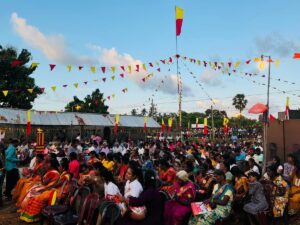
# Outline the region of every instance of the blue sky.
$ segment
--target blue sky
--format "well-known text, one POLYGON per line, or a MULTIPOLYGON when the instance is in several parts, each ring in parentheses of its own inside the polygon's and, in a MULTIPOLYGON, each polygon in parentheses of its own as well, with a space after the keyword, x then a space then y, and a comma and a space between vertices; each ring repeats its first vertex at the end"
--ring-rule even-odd
MULTIPOLYGON (((146 74, 132 74, 123 79, 116 74, 116 81, 111 81, 108 76, 107 82, 92 82, 93 79, 100 79, 104 76, 100 71, 100 66, 143 63, 156 61, 175 54, 175 4, 185 9, 182 33, 178 40, 179 53, 194 58, 215 61, 244 61, 265 54, 271 54, 274 59, 280 59, 279 69, 272 65, 272 77, 284 79, 297 83, 293 85, 272 80, 271 85, 285 91, 294 91, 287 94, 275 93, 271 88, 271 113, 284 109, 286 95, 290 97, 291 108, 299 108, 299 77, 300 61, 292 59, 293 53, 300 50, 299 10, 300 2, 296 0, 282 1, 261 0, 243 1, 234 0, 224 1, 174 1, 166 0, 136 1, 138 0, 122 1, 113 0, 109 1, 90 0, 85 2, 77 0, 71 1, 39 1, 29 0, 25 1, 11 0, 0 2, 0 42, 2 46, 12 45, 19 49, 26 48, 32 52, 33 60, 41 63, 33 76, 39 86, 46 87, 47 92, 35 101, 34 110, 62 110, 74 94, 83 97, 98 87, 107 96, 115 94, 116 98, 105 102, 109 105, 111 113, 128 113, 134 107, 139 109, 143 107, 149 108, 149 98, 153 98, 160 112, 177 112, 177 103, 175 65, 161 67, 162 73, 155 72, 154 77, 143 84, 140 79, 146 74), (70 63, 86 65, 83 71, 74 70, 67 72, 66 65, 70 63), (90 64, 97 67, 97 73, 93 74, 88 71, 90 64), (53 63, 58 65, 51 73, 48 66, 53 63), (49 87, 57 85, 57 90, 53 93, 49 87), (78 89, 73 88, 72 83, 80 83, 78 89), (70 88, 62 89, 62 84, 69 84, 70 88), (128 92, 124 95, 121 90, 128 87, 128 92), (89 81, 86 86, 81 83, 89 81), (161 80, 166 81, 161 86, 161 80)), ((231 116, 237 112, 231 105, 233 96, 238 93, 244 93, 249 102, 247 109, 256 102, 266 103, 266 87, 252 83, 240 76, 228 76, 186 62, 189 70, 193 72, 211 98, 216 99, 216 108, 228 111, 231 116)), ((179 64, 183 83, 183 111, 203 111, 211 105, 206 94, 202 91, 180 60, 179 64)), ((257 65, 253 63, 248 66, 242 66, 240 70, 246 72, 256 71, 257 65)), ((264 78, 247 78, 260 82, 267 82, 264 78)))

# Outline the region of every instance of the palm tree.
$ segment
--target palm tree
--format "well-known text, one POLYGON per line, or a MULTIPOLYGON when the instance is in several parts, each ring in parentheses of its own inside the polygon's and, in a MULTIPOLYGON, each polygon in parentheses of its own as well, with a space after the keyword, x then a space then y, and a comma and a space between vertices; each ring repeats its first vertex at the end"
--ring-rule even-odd
POLYGON ((141 115, 144 116, 147 114, 147 111, 144 107, 141 111, 141 115))
POLYGON ((131 114, 132 116, 136 116, 137 114, 137 110, 136 109, 132 109, 131 114))
POLYGON ((237 94, 233 99, 233 104, 231 105, 235 106, 235 108, 239 110, 240 114, 241 114, 241 113, 245 108, 247 104, 248 100, 247 102, 247 99, 245 99, 245 95, 243 94, 237 94))

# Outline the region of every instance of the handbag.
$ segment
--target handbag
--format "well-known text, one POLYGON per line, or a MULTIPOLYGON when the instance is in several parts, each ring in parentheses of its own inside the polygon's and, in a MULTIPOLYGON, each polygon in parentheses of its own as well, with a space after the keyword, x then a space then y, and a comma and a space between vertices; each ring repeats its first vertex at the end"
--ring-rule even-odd
POLYGON ((146 206, 133 207, 129 206, 129 214, 131 219, 136 220, 138 221, 143 220, 146 218, 147 210, 146 206))

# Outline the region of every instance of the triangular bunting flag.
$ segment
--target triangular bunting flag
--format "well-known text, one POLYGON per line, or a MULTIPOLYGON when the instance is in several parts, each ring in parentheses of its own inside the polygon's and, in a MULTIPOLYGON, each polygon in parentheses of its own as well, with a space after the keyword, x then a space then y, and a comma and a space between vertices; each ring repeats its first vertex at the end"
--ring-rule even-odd
POLYGON ((160 68, 158 68, 157 71, 160 72, 161 72, 160 68))
POLYGON ((107 81, 106 80, 106 78, 102 78, 103 82, 107 81))
POLYGON ((164 64, 167 62, 164 60, 159 60, 164 64))
POLYGON ((96 68, 97 67, 93 66, 91 68, 90 66, 90 70, 92 73, 96 73, 96 68))
POLYGON ((72 66, 70 65, 67 66, 68 72, 70 72, 72 70, 72 66))
POLYGON ((148 64, 150 65, 148 66, 153 67, 153 64, 151 63, 148 64))
POLYGON ((78 69, 81 70, 82 70, 83 66, 79 66, 78 69))
POLYGON ((40 90, 43 94, 45 90, 45 88, 40 88, 40 90))
POLYGON ((249 64, 251 62, 251 58, 250 60, 246 61, 246 64, 249 64))
POLYGON ((120 66, 120 68, 124 71, 125 71, 125 67, 124 66, 120 66))
POLYGON ((26 90, 30 93, 33 93, 33 89, 28 89, 26 90))
POLYGON ((142 81, 145 82, 146 78, 142 78, 142 81))
POLYGON ((40 63, 33 62, 30 67, 32 69, 36 68, 40 63))
POLYGON ((235 63, 235 68, 238 68, 240 65, 240 61, 239 61, 235 63))
POLYGON ((124 74, 120 74, 120 77, 123 78, 124 78, 124 74))
POLYGON ((102 73, 105 73, 106 67, 101 67, 102 73))
POLYGON ((146 64, 143 64, 143 68, 146 72, 146 69, 147 71, 146 64))
POLYGON ((115 76, 112 76, 111 79, 114 80, 115 80, 115 76))
POLYGON ((280 62, 279 59, 276 59, 275 63, 276 67, 279 67, 280 62))
POLYGON ((2 91, 5 97, 8 95, 8 90, 4 90, 2 91))
POLYGON ((49 64, 50 68, 50 72, 51 71, 57 66, 54 64, 49 64))
POLYGON ((139 72, 139 65, 136 65, 136 72, 139 72))
POLYGON ((88 81, 85 81, 84 84, 87 85, 88 81))
POLYGON ((110 100, 110 96, 108 96, 107 99, 110 100))
POLYGON ((55 93, 56 87, 56 86, 52 86, 51 88, 55 93))
POLYGON ((112 67, 111 68, 112 73, 115 73, 115 67, 114 66, 112 67))
POLYGON ((78 88, 78 83, 74 83, 74 87, 77 88, 78 88))
POLYGON ((131 73, 131 66, 129 64, 128 68, 128 72, 131 73))
POLYGON ((112 98, 115 98, 115 94, 112 94, 112 98))
POLYGON ((65 88, 69 85, 63 85, 64 89, 65 88))

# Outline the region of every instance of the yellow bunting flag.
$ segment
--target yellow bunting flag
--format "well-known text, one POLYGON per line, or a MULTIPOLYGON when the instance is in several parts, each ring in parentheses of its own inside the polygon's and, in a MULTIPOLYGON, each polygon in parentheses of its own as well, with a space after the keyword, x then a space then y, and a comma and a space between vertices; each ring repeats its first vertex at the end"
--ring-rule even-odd
POLYGON ((69 65, 67 67, 69 73, 71 71, 72 67, 73 66, 69 65))
POLYGON ((239 61, 235 63, 235 68, 238 68, 239 67, 241 62, 239 61))
POLYGON ((5 97, 8 95, 8 90, 4 90, 2 91, 5 97))
POLYGON ((264 61, 260 61, 259 65, 258 66, 259 70, 262 70, 260 71, 264 70, 265 66, 265 62, 264 61))
POLYGON ((115 73, 115 67, 114 66, 112 67, 111 68, 112 73, 115 73))
POLYGON ((128 71, 130 74, 132 69, 131 66, 128 66, 128 71))
POLYGON ((28 89, 26 90, 30 93, 33 93, 33 89, 28 89))
POLYGON ((115 76, 112 76, 111 79, 114 80, 115 80, 115 76))
POLYGON ((146 72, 146 69, 147 71, 146 64, 143 64, 143 68, 146 72))
POLYGON ((40 63, 33 62, 30 67, 32 69, 37 67, 40 63))
POLYGON ((112 94, 112 98, 115 98, 115 94, 112 94))
POLYGON ((90 68, 90 69, 92 73, 96 73, 96 68, 97 67, 93 66, 91 67, 90 68))
POLYGON ((51 87, 54 92, 55 92, 56 88, 56 86, 53 86, 51 87))
POLYGON ((78 88, 78 83, 74 83, 74 87, 77 88, 78 88))
POLYGON ((275 63, 276 67, 279 67, 280 63, 279 59, 276 59, 275 63))
POLYGON ((201 61, 199 60, 197 60, 197 64, 200 66, 201 65, 201 61))
POLYGON ((254 62, 260 62, 261 60, 261 59, 256 57, 255 59, 254 57, 254 62))

